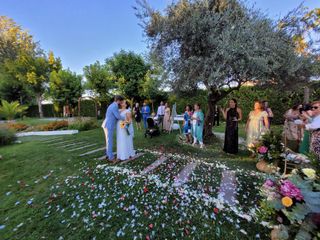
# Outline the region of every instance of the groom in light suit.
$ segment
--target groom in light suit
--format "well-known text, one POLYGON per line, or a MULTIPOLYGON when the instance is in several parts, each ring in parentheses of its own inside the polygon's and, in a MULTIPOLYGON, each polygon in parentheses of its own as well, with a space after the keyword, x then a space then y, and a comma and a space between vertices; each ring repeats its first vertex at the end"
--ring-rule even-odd
POLYGON ((106 149, 106 159, 110 161, 116 162, 116 160, 114 160, 113 149, 113 137, 116 126, 118 120, 125 120, 124 117, 121 117, 119 111, 119 106, 124 100, 125 99, 121 96, 115 96, 114 102, 108 106, 106 113, 105 126, 103 127, 107 130, 105 131, 106 135, 106 140, 107 144, 106 149))

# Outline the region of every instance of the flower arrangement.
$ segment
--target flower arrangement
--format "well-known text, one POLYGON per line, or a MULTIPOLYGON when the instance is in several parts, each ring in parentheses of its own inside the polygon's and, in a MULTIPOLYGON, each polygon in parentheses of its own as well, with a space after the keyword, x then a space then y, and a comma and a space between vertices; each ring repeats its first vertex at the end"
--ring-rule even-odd
POLYGON ((125 129, 128 135, 130 135, 130 129, 129 131, 130 123, 131 122, 125 121, 121 121, 120 124, 120 128, 125 129))
POLYGON ((319 227, 320 209, 320 187, 319 180, 314 169, 309 168, 305 168, 300 170, 295 170, 286 178, 276 177, 266 180, 261 189, 261 195, 263 199, 260 204, 259 216, 260 220, 269 222, 270 226, 274 227, 274 234, 273 239, 311 239, 317 236, 316 228, 319 227))
POLYGON ((259 161, 264 160, 268 162, 269 164, 279 160, 280 159, 284 157, 280 154, 282 154, 284 150, 284 145, 281 140, 282 138, 281 133, 276 133, 271 131, 263 135, 261 140, 256 142, 249 145, 249 150, 254 153, 257 157, 259 161))

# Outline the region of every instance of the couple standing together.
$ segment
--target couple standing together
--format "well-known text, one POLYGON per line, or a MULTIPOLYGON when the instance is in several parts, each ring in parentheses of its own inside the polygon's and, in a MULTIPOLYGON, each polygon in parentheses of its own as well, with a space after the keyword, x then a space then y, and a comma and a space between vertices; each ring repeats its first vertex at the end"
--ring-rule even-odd
POLYGON ((121 161, 127 160, 135 156, 135 151, 133 147, 133 138, 134 132, 132 122, 132 115, 129 107, 129 103, 121 96, 115 96, 114 102, 108 106, 106 113, 106 117, 103 122, 102 127, 104 130, 106 142, 106 159, 114 163, 121 161), (113 153, 113 143, 114 131, 116 131, 116 144, 117 148, 116 155, 116 159, 113 153))

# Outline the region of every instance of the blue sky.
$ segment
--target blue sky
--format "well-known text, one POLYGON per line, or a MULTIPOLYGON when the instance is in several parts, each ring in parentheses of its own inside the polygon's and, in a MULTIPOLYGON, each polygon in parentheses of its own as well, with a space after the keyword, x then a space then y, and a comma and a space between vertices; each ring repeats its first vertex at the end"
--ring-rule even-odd
MULTIPOLYGON (((47 51, 52 50, 56 56, 61 57, 64 68, 68 67, 73 71, 81 73, 84 66, 92 63, 98 60, 102 61, 107 57, 111 56, 122 49, 143 53, 147 52, 147 48, 142 30, 132 8, 135 4, 135 0, 29 0, 0 0, 0 15, 4 15, 14 19, 20 25, 25 29, 28 29, 35 39, 40 42, 42 48, 47 51)), ((299 5, 303 1, 297 0, 247 0, 248 4, 253 4, 271 17, 277 19, 299 5)), ((158 9, 162 9, 173 0, 148 0, 151 6, 158 9)), ((320 7, 320 0, 305 0, 304 5, 311 8, 320 7)))

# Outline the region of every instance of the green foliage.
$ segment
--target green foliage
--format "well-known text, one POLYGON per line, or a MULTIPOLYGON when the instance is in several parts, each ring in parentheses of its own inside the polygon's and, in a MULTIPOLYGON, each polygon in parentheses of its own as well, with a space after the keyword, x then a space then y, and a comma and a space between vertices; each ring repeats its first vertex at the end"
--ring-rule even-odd
POLYGON ((12 143, 16 140, 15 132, 11 129, 5 127, 1 127, 0 125, 0 146, 5 145, 11 144, 12 143))
POLYGON ((316 227, 313 222, 311 217, 313 213, 318 213, 320 210, 320 202, 319 204, 320 193, 317 187, 319 184, 319 176, 316 175, 314 170, 309 168, 303 168, 305 169, 292 171, 292 174, 287 177, 275 178, 267 180, 261 189, 261 194, 264 198, 260 204, 259 216, 262 216, 264 220, 277 224, 279 224, 279 218, 281 219, 281 223, 287 226, 290 235, 296 235, 296 239, 304 239, 301 237, 307 237, 306 239, 312 239, 307 236, 315 236, 316 232, 316 227), (301 192, 301 200, 292 195, 288 194, 288 192, 292 192, 297 191, 301 192), (288 205, 283 202, 284 197, 291 199, 288 205), (286 193, 282 190, 284 186, 286 189, 286 193))
MULTIPOLYGON (((140 91, 141 93, 141 85, 145 80, 147 74, 150 67, 142 57, 142 56, 130 51, 128 52, 122 50, 118 53, 114 54, 112 58, 106 59, 106 64, 110 66, 110 70, 111 70, 118 88, 120 92, 130 99, 141 100, 140 91)), ((149 84, 144 87, 149 89, 153 89, 152 83, 150 88, 150 84, 149 84)), ((149 83, 151 78, 149 74, 149 83)))
MULTIPOLYGON (((81 101, 80 116, 85 117, 96 117, 95 104, 96 103, 92 100, 83 100, 81 101)), ((78 113, 78 109, 76 107, 76 113, 78 113)))
MULTIPOLYGON (((43 115, 45 117, 56 117, 54 109, 53 104, 44 104, 46 105, 42 105, 43 115)), ((32 105, 30 106, 29 106, 28 110, 27 110, 25 115, 28 117, 33 117, 31 118, 39 117, 38 106, 36 105, 32 105)))
POLYGON ((264 160, 268 160, 270 162, 276 162, 282 159, 281 154, 283 153, 284 149, 284 145, 282 142, 282 132, 280 131, 276 132, 272 131, 269 132, 262 136, 262 145, 267 147, 268 149, 267 158, 269 158, 264 160))
POLYGON ((312 63, 311 58, 297 54, 290 35, 286 32, 275 28, 275 23, 260 12, 246 7, 237 1, 204 1, 181 0, 173 2, 162 12, 154 10, 144 1, 140 1, 140 8, 136 14, 141 20, 146 34, 151 43, 152 51, 162 64, 170 78, 173 88, 182 90, 196 88, 201 85, 223 98, 229 91, 223 93, 216 91, 228 87, 231 91, 238 88, 244 83, 249 81, 261 84, 268 83, 270 79, 279 86, 292 86, 297 83, 306 83, 308 77, 312 75, 311 69, 312 63))
POLYGON ((4 16, 0 16, 0 80, 0 93, 8 92, 2 95, 4 99, 11 100, 18 100, 21 102, 32 99, 36 99, 38 106, 40 118, 43 115, 41 103, 43 95, 47 89, 49 81, 49 76, 52 71, 58 71, 62 68, 60 58, 55 58, 51 51, 48 56, 45 55, 43 50, 39 48, 39 44, 34 41, 32 36, 25 31, 12 20, 4 16))
POLYGON ((57 72, 55 71, 51 72, 50 77, 50 86, 49 93, 52 98, 53 98, 54 102, 58 103, 59 106, 70 105, 74 108, 78 102, 79 97, 81 97, 82 91, 83 91, 81 82, 82 78, 81 76, 74 73, 69 70, 60 70, 57 72))
POLYGON ((0 63, 4 63, 8 59, 12 59, 10 60, 16 59, 18 55, 22 53, 33 54, 37 49, 37 43, 33 39, 32 35, 31 35, 26 31, 21 28, 14 20, 5 16, 0 16, 0 63))
POLYGON ((69 123, 68 129, 73 129, 81 131, 85 131, 94 129, 99 127, 98 126, 97 121, 92 119, 88 120, 84 119, 80 119, 76 121, 70 124, 69 123))
POLYGON ((102 64, 98 61, 93 64, 84 67, 83 72, 84 70, 84 75, 87 81, 87 83, 86 88, 87 88, 94 91, 99 97, 100 101, 105 101, 109 100, 111 93, 110 93, 115 87, 115 85, 113 77, 110 71, 110 67, 106 64, 102 64))
POLYGON ((1 70, 1 64, 0 66, 0 93, 1 99, 3 99, 9 101, 9 102, 18 101, 21 103, 30 103, 32 100, 32 94, 30 90, 27 86, 15 78, 1 70))
POLYGON ((0 112, 0 116, 1 116, 8 120, 13 120, 16 115, 21 114, 29 108, 26 106, 20 105, 17 101, 13 102, 10 103, 5 100, 3 100, 1 101, 0 112))
POLYGON ((207 91, 202 90, 198 90, 198 91, 191 92, 187 92, 175 94, 170 94, 169 97, 168 102, 169 100, 170 105, 174 105, 172 104, 177 103, 177 113, 179 114, 184 113, 185 109, 185 106, 190 104, 193 108, 193 106, 195 103, 199 103, 203 111, 204 109, 205 111, 207 104, 207 91))

